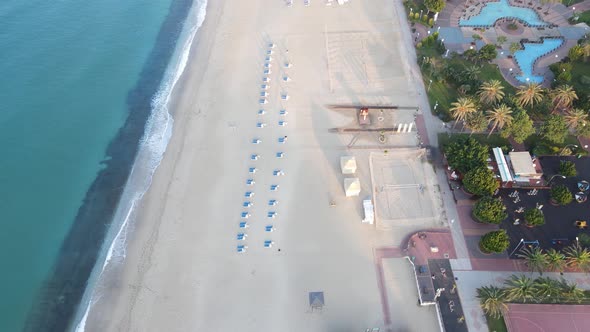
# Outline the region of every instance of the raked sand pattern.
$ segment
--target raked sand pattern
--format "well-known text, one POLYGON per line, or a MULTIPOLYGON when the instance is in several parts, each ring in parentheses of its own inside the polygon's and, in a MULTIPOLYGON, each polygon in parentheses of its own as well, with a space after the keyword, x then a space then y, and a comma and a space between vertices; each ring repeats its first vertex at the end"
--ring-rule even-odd
MULTIPOLYGON (((326 6, 324 1, 312 0, 308 7, 300 0, 289 6, 283 0, 251 0, 247 1, 211 1, 173 105, 175 126, 166 154, 143 201, 138 222, 130 236, 126 261, 103 283, 101 299, 92 307, 87 322, 88 331, 362 331, 372 328, 412 331, 434 331, 439 328, 434 310, 417 306, 417 293, 408 262, 400 258, 383 260, 385 287, 379 286, 374 248, 399 245, 404 236, 417 227, 436 227, 439 222, 425 219, 417 226, 408 221, 388 230, 362 223, 362 198, 373 195, 368 150, 345 149, 351 138, 331 133, 329 128, 342 127, 351 120, 346 115, 328 110, 325 105, 341 103, 377 103, 397 105, 416 105, 418 96, 409 72, 400 18, 401 5, 388 0, 354 0, 342 5, 326 6), (342 155, 356 156, 362 189, 359 197, 344 197, 339 162, 342 155), (320 309, 310 307, 310 292, 323 292, 324 304, 320 309), (381 302, 383 294, 389 298, 388 307, 381 302)), ((414 132, 396 134, 390 144, 415 147, 418 143, 414 132)), ((414 114, 406 114, 395 123, 412 123, 414 114)), ((411 183, 426 184, 425 190, 433 190, 431 185, 417 178, 411 183)), ((427 196, 436 201, 435 191, 427 196)), ((436 214, 433 207, 426 214, 436 214)))

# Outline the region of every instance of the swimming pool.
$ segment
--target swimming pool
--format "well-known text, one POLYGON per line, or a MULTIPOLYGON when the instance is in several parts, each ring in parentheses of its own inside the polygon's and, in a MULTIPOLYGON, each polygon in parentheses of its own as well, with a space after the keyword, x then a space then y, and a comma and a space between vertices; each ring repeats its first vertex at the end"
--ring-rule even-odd
POLYGON ((468 19, 459 19, 459 26, 466 27, 486 27, 493 26, 498 19, 507 18, 513 18, 518 19, 533 27, 542 27, 550 25, 539 18, 539 15, 533 9, 527 8, 515 7, 510 5, 507 0, 500 0, 497 2, 487 2, 478 14, 468 18, 468 19))
POLYGON ((540 83, 544 80, 544 76, 537 76, 533 74, 533 67, 536 60, 541 57, 549 53, 559 47, 563 42, 563 40, 559 38, 545 38, 542 43, 523 43, 524 49, 515 52, 514 57, 522 73, 522 76, 516 76, 517 80, 524 83, 540 83))

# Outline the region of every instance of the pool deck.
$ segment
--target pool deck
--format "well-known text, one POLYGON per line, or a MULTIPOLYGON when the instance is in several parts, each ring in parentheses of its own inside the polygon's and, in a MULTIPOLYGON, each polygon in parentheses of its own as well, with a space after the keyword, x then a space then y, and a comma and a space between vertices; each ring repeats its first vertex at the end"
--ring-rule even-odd
MULTIPOLYGON (((498 51, 498 57, 494 62, 498 64, 500 70, 507 81, 516 86, 523 84, 515 78, 521 74, 519 68, 514 60, 510 57, 509 44, 516 42, 520 43, 524 38, 530 41, 538 41, 543 37, 559 37, 564 38, 564 43, 558 48, 547 55, 538 59, 534 67, 534 74, 546 76, 543 85, 549 85, 553 78, 548 66, 562 59, 567 55, 570 48, 577 44, 577 40, 583 37, 590 29, 584 24, 570 25, 568 19, 573 16, 573 6, 578 13, 590 9, 590 0, 567 7, 562 4, 541 4, 537 1, 533 1, 531 6, 528 1, 514 0, 509 0, 510 5, 514 6, 530 8, 536 11, 541 19, 552 25, 552 27, 539 28, 529 27, 519 24, 519 29, 513 32, 506 29, 507 23, 499 21, 491 27, 484 28, 460 27, 459 22, 460 17, 468 12, 473 16, 479 12, 488 1, 484 0, 450 0, 439 16, 435 27, 430 31, 439 31, 440 39, 444 39, 445 47, 452 52, 462 53, 471 48, 478 49, 487 43, 496 44, 498 36, 505 36, 507 40, 498 51), (474 41, 472 37, 475 33, 482 37, 482 41, 474 41)), ((416 25, 415 37, 416 42, 428 35, 427 29, 420 25, 416 25)))

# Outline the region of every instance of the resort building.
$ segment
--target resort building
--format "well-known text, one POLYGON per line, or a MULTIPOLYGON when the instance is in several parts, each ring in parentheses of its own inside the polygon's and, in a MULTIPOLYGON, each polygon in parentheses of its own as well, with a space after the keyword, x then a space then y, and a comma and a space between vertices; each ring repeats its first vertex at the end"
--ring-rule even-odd
POLYGON ((515 187, 520 187, 543 186, 544 182, 542 179, 543 174, 540 162, 537 161, 536 158, 532 158, 528 151, 510 152, 506 155, 502 152, 501 148, 497 147, 493 149, 495 164, 494 170, 500 182, 502 187, 506 188, 515 187))

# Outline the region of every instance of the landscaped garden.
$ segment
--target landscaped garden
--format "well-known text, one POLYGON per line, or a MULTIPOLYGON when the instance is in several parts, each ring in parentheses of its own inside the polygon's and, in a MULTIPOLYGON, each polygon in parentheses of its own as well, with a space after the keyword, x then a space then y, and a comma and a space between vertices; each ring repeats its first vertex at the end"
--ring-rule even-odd
POLYGON ((492 285, 482 287, 477 289, 477 297, 480 302, 480 306, 484 312, 488 323, 488 327, 490 331, 507 331, 503 318, 503 314, 507 312, 508 308, 507 303, 527 303, 550 304, 590 304, 590 291, 586 291, 578 287, 575 283, 569 282, 563 279, 556 279, 545 277, 531 278, 524 275, 513 275, 504 281, 504 287, 500 287, 492 285))

